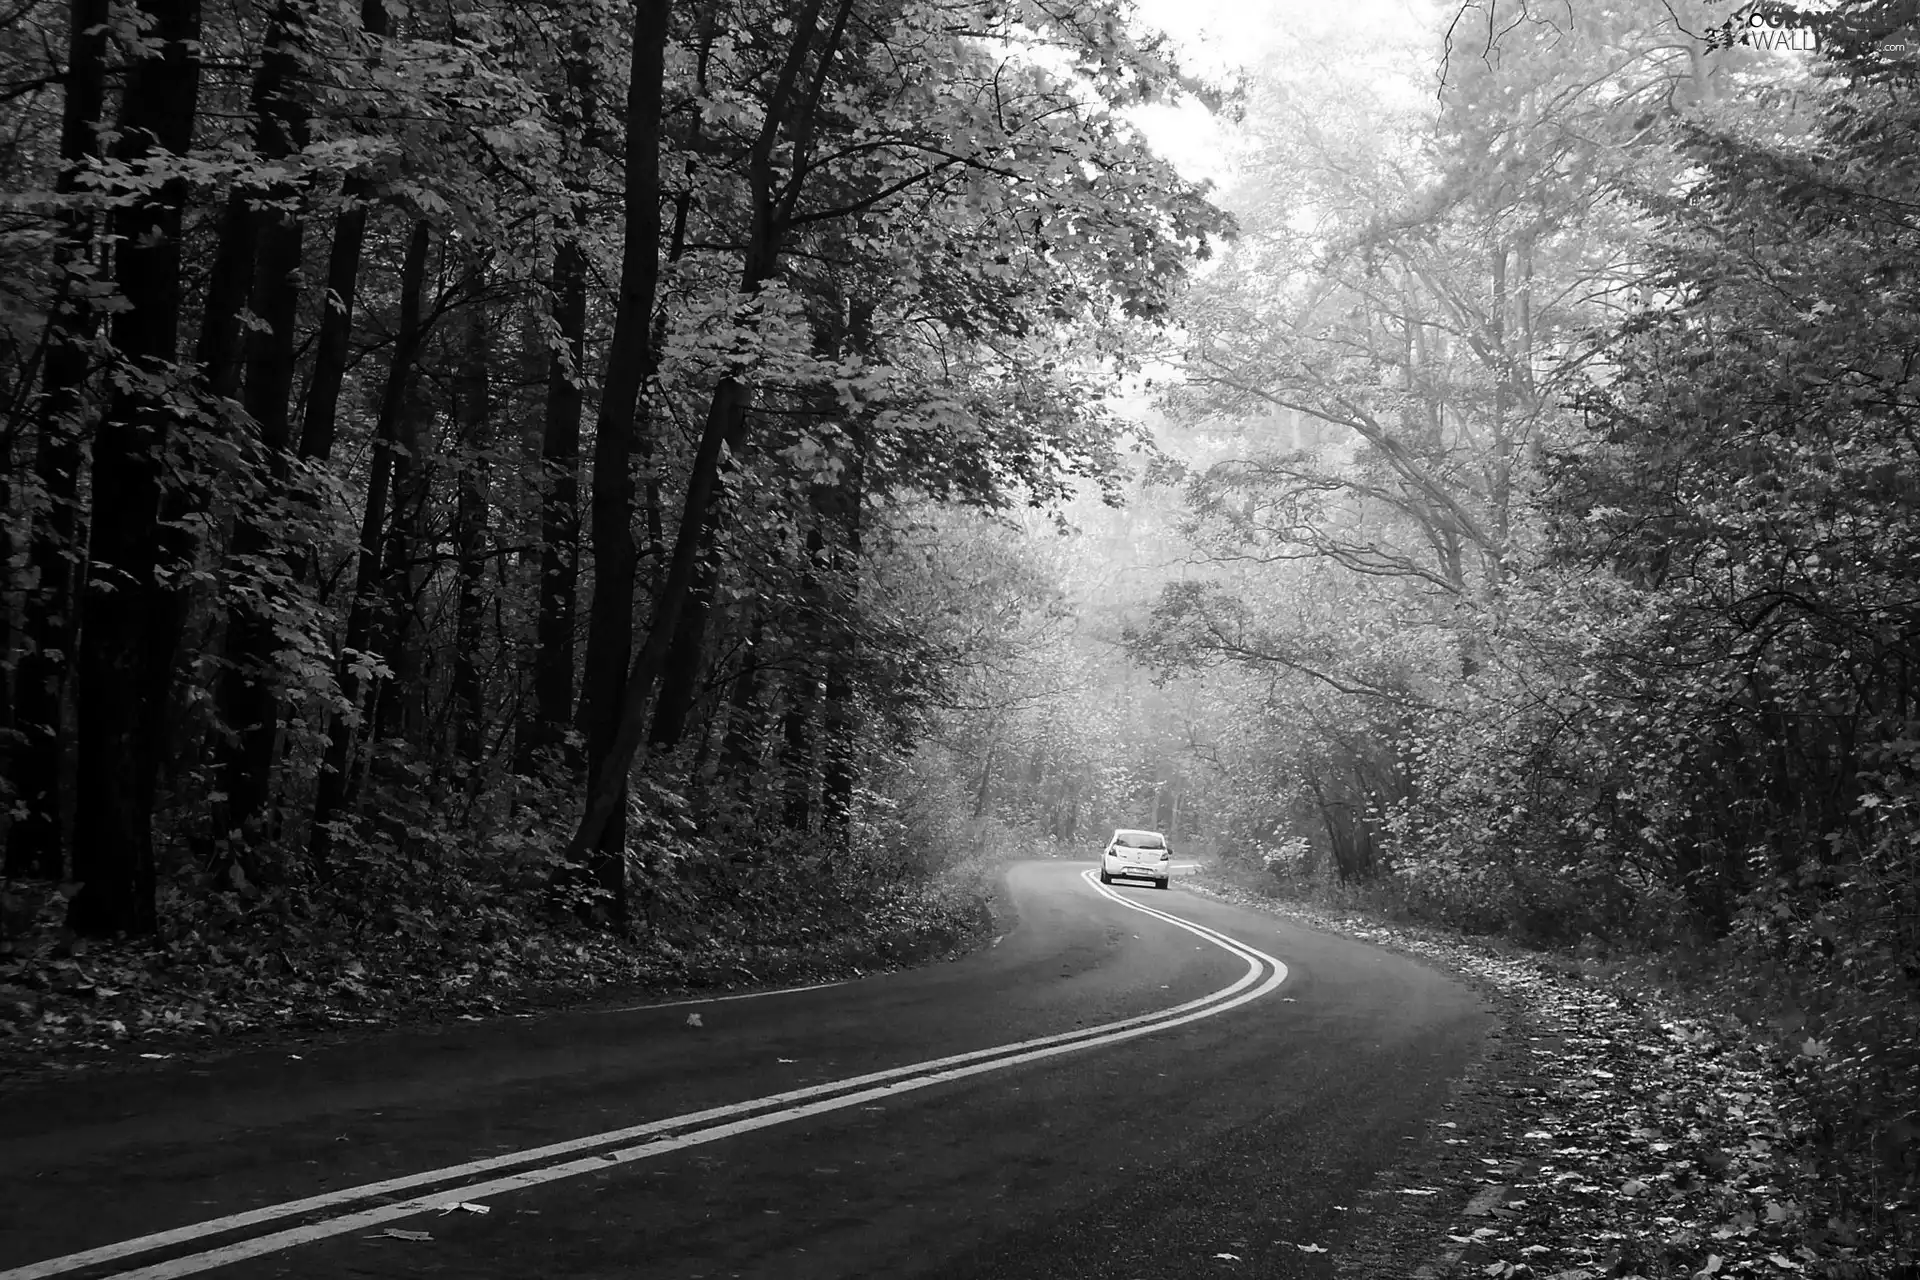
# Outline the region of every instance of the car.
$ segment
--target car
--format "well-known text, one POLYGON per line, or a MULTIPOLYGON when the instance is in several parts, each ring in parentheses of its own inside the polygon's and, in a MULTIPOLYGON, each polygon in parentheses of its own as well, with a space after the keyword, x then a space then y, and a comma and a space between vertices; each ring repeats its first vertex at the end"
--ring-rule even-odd
POLYGON ((1167 889, 1170 875, 1171 850, 1163 833, 1145 830, 1121 828, 1116 829, 1100 860, 1099 878, 1102 884, 1110 884, 1117 878, 1142 878, 1151 880, 1162 890, 1167 889))

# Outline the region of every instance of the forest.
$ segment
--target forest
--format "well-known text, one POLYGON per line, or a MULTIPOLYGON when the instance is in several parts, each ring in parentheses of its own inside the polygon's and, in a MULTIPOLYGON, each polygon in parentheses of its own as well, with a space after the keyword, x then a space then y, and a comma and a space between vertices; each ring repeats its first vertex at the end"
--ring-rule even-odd
POLYGON ((69 886, 63 924, 81 937, 145 936, 214 895, 270 915, 555 902, 618 932, 816 876, 869 888, 924 878, 945 851, 908 828, 945 811, 917 746, 998 638, 963 577, 991 537, 939 537, 949 512, 1041 505, 1114 474, 1124 428, 1101 394, 1230 221, 1146 147, 1126 107, 1192 91, 1156 40, 1136 37, 1111 6, 880 4, 543 6, 162 3, 25 4, 5 16, 6 258, 7 877, 69 886))
POLYGON ((1835 1124, 1909 1174, 1920 1151, 1920 490, 1920 14, 1912 0, 1850 0, 1804 8, 1699 0, 1449 4, 1390 16, 1294 13, 1294 42, 1222 77, 1199 74, 1123 0, 361 0, 12 0, 0 14, 0 564, 4 564, 0 945, 132 944, 255 981, 367 984, 371 955, 456 967, 550 929, 669 951, 712 941, 799 946, 883 920, 961 933, 985 867, 1009 855, 1091 856, 1102 826, 1147 825, 1273 889, 1597 956, 1647 956, 1785 1029, 1829 1086, 1835 1124), (1219 186, 1188 175, 1150 141, 1153 111, 1212 112, 1234 155, 1219 186))

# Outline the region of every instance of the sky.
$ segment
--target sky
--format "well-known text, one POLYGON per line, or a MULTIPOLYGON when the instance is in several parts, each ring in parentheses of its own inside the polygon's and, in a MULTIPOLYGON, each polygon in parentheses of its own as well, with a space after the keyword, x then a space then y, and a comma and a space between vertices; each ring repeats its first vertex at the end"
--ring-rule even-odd
MULTIPOLYGON (((1333 6, 1322 0, 1137 0, 1138 16, 1144 25, 1166 32, 1180 48, 1184 67, 1207 78, 1228 82, 1273 60, 1321 58, 1334 42, 1420 40, 1419 31, 1431 21, 1432 0, 1344 0, 1333 6)), ((1235 141, 1232 127, 1192 101, 1176 107, 1147 107, 1134 114, 1156 149, 1191 179, 1206 179, 1223 186, 1232 175, 1235 141)))

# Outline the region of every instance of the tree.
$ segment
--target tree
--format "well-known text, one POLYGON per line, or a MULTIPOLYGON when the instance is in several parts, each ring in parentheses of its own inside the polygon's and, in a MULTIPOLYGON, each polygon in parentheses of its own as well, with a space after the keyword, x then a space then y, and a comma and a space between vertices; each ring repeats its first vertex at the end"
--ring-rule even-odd
MULTIPOLYGON (((141 932, 204 911, 316 920, 501 895, 582 909, 615 930, 649 925, 672 885, 647 883, 648 918, 630 918, 626 820, 719 857, 683 814, 871 854, 875 883, 932 866, 886 853, 880 781, 921 788, 927 774, 899 772, 943 674, 875 595, 873 563, 919 535, 894 513, 926 504, 1051 504, 1116 470, 1118 424, 1099 402, 1225 219, 1149 151, 1123 110, 1184 83, 1155 42, 1134 36, 1116 8, 925 11, 865 0, 735 0, 641 7, 472 4, 436 12, 286 4, 205 13, 152 0, 147 39, 75 11, 68 38, 7 45, 7 82, 32 103, 4 170, 20 198, 0 223, 7 273, 5 434, 7 535, 11 696, 9 873, 81 880, 72 922, 86 933, 141 932), (112 781, 63 840, 63 726, 73 720, 79 768, 112 781), (586 802, 574 848, 542 844, 540 823, 572 824, 586 802), (610 84, 628 90, 618 118, 601 100, 610 84)), ((671 879, 671 856, 640 875, 671 879)))
POLYGON ((114 283, 123 307, 111 321, 112 343, 124 367, 93 440, 89 572, 81 603, 76 679, 79 772, 98 788, 76 811, 72 866, 81 888, 71 902, 68 924, 82 934, 144 933, 154 928, 153 790, 163 748, 164 720, 172 687, 180 575, 187 567, 179 533, 160 524, 174 400, 191 392, 177 383, 177 339, 181 299, 181 235, 185 180, 167 169, 190 150, 196 114, 201 14, 197 0, 148 0, 139 10, 151 24, 149 40, 128 69, 114 168, 127 198, 114 214, 114 283))

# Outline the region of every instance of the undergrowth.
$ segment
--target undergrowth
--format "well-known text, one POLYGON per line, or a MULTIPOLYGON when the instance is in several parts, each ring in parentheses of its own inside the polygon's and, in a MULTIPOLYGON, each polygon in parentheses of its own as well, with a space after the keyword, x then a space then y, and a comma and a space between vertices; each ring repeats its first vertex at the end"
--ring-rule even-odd
MULTIPOLYGON (((1589 938, 1568 948, 1536 949, 1502 932, 1462 932, 1430 916, 1391 885, 1315 884, 1245 869, 1215 868, 1216 890, 1287 911, 1321 927, 1422 949, 1526 991, 1537 1012, 1567 1006, 1567 983, 1582 992, 1580 1028, 1570 1036, 1579 1068, 1534 1142, 1545 1162, 1528 1176, 1535 1205, 1546 1201, 1607 1261, 1581 1276, 1815 1275, 1837 1280, 1920 1276, 1920 1147, 1915 1130, 1916 1012, 1899 976, 1900 956, 1879 967, 1845 941, 1798 950, 1785 930, 1750 925, 1712 943, 1680 939, 1636 948, 1589 938)), ((1487 1277, 1546 1275, 1511 1251, 1481 1269, 1487 1277)), ((1499 1243, 1490 1231, 1477 1244, 1499 1243)))

